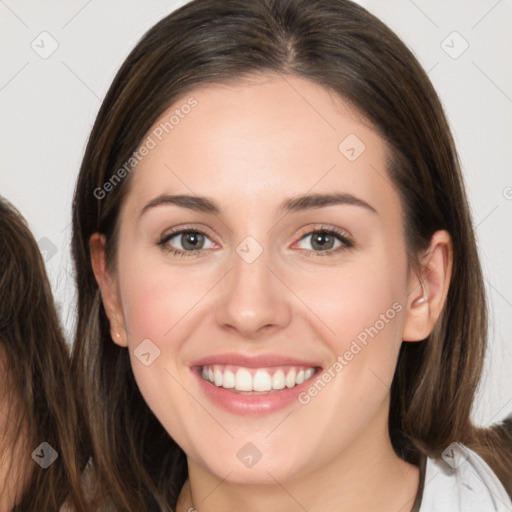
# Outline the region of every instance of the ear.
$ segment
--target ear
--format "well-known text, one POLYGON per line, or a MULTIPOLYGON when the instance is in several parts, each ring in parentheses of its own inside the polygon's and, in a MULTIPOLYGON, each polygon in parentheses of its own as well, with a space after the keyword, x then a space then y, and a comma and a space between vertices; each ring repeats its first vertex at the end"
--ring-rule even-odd
POLYGON ((453 257, 452 240, 448 232, 444 230, 434 232, 429 247, 420 260, 420 266, 419 275, 412 272, 409 278, 409 289, 404 327, 402 337, 403 341, 422 341, 431 334, 444 307, 450 283, 452 273, 453 257))
POLYGON ((127 347, 127 339, 123 313, 118 297, 118 292, 116 282, 113 276, 109 270, 106 263, 106 254, 105 250, 106 240, 105 235, 94 233, 90 238, 89 243, 91 258, 91 263, 94 274, 101 293, 103 305, 110 323, 110 331, 112 339, 116 344, 122 347, 127 347))

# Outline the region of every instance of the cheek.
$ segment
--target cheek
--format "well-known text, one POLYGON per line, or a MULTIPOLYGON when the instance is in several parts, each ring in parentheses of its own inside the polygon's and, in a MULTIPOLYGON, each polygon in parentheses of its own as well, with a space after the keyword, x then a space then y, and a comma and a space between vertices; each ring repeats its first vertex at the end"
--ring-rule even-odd
POLYGON ((128 341, 131 346, 146 338, 152 339, 158 344, 166 344, 173 338, 172 331, 182 320, 198 301, 201 295, 201 290, 197 288, 200 282, 194 277, 193 281, 188 274, 178 269, 170 269, 162 265, 151 264, 142 258, 139 265, 135 258, 125 268, 120 280, 122 284, 121 291, 124 318, 128 333, 128 341))
MULTIPOLYGON (((335 405, 330 400, 342 401, 349 411, 359 410, 361 404, 366 404, 365 414, 373 414, 388 391, 394 376, 398 353, 402 342, 401 335, 405 309, 403 296, 406 283, 404 268, 406 263, 404 255, 389 251, 376 254, 368 253, 366 257, 356 258, 344 267, 326 272, 323 276, 318 274, 309 282, 304 282, 304 286, 298 293, 328 328, 322 328, 322 339, 329 347, 331 361, 326 378, 329 382, 328 387, 332 393, 325 393, 317 404, 319 413, 335 405)), ((313 389, 303 399, 303 403, 308 403, 320 391, 313 389)), ((318 388, 323 389, 321 383, 318 388)))
POLYGON ((166 265, 148 264, 148 255, 137 258, 132 255, 131 259, 119 271, 123 312, 128 336, 128 345, 133 373, 141 394, 149 407, 172 436, 181 439, 188 437, 187 420, 194 412, 194 401, 184 399, 182 383, 186 377, 181 360, 181 347, 186 341, 189 331, 193 327, 186 321, 193 316, 193 307, 204 293, 186 273, 175 269, 171 270, 166 265), (149 365, 145 364, 137 355, 149 352, 149 365), (157 348, 147 343, 148 338, 157 348), (144 351, 138 348, 144 346, 144 351))
POLYGON ((326 328, 325 332, 337 354, 341 350, 346 350, 351 341, 359 336, 364 340, 364 332, 372 326, 396 338, 401 320, 401 315, 396 314, 403 310, 401 289, 404 285, 400 277, 394 274, 395 265, 389 266, 384 259, 366 258, 352 264, 322 273, 317 273, 310 278, 295 280, 296 286, 302 281, 296 292, 303 300, 305 306, 310 308, 322 322, 326 328))

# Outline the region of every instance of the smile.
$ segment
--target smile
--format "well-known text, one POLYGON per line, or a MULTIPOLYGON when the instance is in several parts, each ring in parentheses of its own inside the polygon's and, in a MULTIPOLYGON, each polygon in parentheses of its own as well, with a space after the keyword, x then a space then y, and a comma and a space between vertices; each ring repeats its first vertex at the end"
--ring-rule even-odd
POLYGON ((315 368, 311 367, 289 366, 285 366, 265 368, 249 368, 231 365, 222 365, 217 364, 202 366, 201 375, 203 379, 218 387, 239 392, 269 392, 282 390, 286 388, 290 389, 302 384, 311 378, 315 373, 315 368))
POLYGON ((199 387, 198 391, 214 406, 238 416, 260 417, 280 411, 298 404, 298 396, 322 370, 321 362, 313 359, 298 359, 282 354, 269 354, 251 355, 227 352, 209 355, 191 362, 190 368, 199 387))

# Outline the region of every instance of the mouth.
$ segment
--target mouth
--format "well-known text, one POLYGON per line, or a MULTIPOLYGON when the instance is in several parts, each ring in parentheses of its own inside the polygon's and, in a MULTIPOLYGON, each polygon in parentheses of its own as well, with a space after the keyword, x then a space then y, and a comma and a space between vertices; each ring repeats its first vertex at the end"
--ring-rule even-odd
POLYGON ((285 366, 262 368, 252 368, 230 365, 205 365, 199 368, 202 379, 218 387, 235 393, 266 394, 287 389, 291 389, 302 384, 312 378, 317 371, 316 367, 285 366))
POLYGON ((299 394, 312 384, 316 377, 323 369, 315 363, 277 356, 246 357, 235 354, 220 354, 196 362, 190 367, 198 382, 200 391, 213 405, 238 416, 260 416, 278 411, 297 403, 299 394))

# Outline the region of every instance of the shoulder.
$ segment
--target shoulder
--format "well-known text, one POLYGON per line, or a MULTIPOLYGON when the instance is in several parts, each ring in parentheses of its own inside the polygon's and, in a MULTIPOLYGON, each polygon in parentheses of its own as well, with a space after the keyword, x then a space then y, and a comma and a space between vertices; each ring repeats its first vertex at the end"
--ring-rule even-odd
POLYGON ((461 510, 465 512, 512 512, 512 502, 501 482, 486 462, 475 452, 461 443, 452 443, 439 459, 427 458, 423 494, 420 512, 457 512, 461 510))

